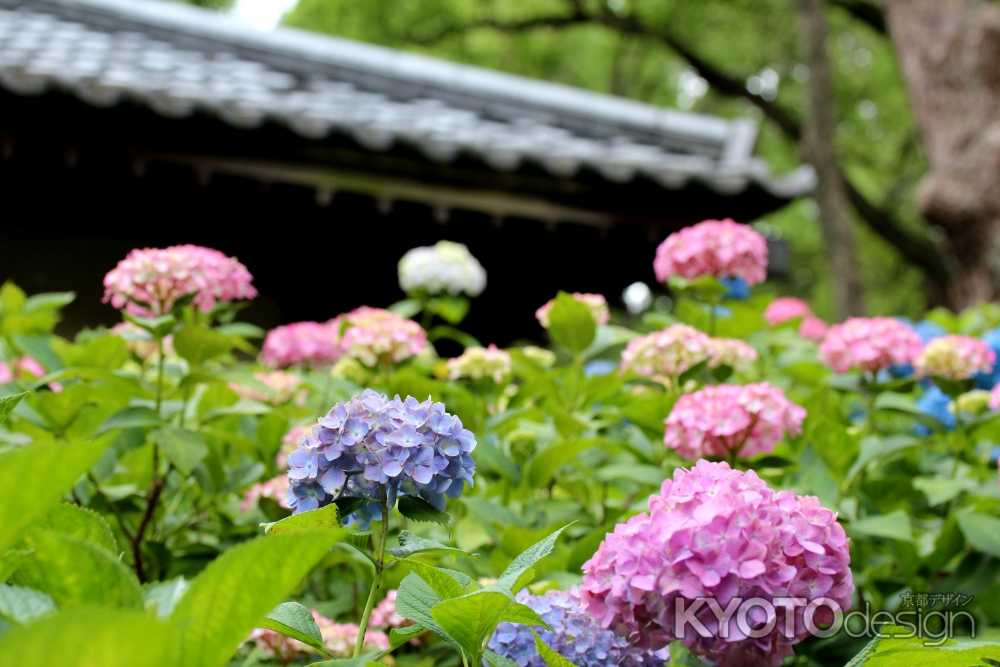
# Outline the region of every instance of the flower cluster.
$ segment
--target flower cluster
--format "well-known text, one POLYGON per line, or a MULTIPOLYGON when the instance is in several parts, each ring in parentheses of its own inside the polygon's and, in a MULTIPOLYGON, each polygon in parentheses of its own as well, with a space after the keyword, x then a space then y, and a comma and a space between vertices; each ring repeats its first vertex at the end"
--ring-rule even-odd
POLYGON ((311 432, 312 426, 300 425, 293 426, 282 438, 281 445, 275 459, 275 465, 280 470, 286 469, 288 464, 288 458, 300 445, 311 432))
POLYGON ((1000 410, 1000 384, 998 384, 990 391, 990 397, 989 406, 991 410, 1000 410))
POLYGON ((755 348, 739 339, 721 338, 709 338, 709 347, 708 365, 713 368, 721 366, 728 366, 738 371, 747 370, 758 358, 758 353, 755 348))
POLYGON ((920 353, 923 345, 919 335, 903 322, 887 317, 851 318, 830 328, 819 349, 821 359, 836 372, 844 373, 853 369, 874 372, 893 366, 912 363, 920 353))
POLYGON ((317 508, 341 497, 366 499, 368 512, 379 507, 384 496, 391 508, 398 495, 419 496, 437 508, 443 509, 446 495, 457 498, 466 483, 473 484, 474 463, 470 454, 477 444, 473 433, 464 428, 458 418, 446 412, 443 404, 427 400, 421 403, 412 397, 389 399, 384 395, 369 389, 343 403, 336 404, 316 424, 288 460, 290 481, 289 504, 298 512, 317 508))
MULTIPOLYGON (((517 601, 535 610, 551 629, 538 631, 539 637, 552 649, 579 667, 661 667, 669 657, 668 650, 655 650, 632 646, 628 640, 596 624, 594 620, 583 608, 577 591, 550 591, 540 596, 534 596, 524 590, 517 594, 517 601)), ((498 626, 488 645, 489 649, 523 667, 543 667, 547 664, 537 652, 532 628, 524 625, 504 622, 498 626)))
POLYGON ((270 366, 280 368, 296 365, 323 366, 331 364, 340 356, 340 349, 338 345, 338 328, 330 323, 308 322, 298 322, 275 328, 269 331, 262 347, 261 358, 264 363, 270 366))
POLYGON ((244 495, 241 501, 240 506, 241 511, 247 512, 256 507, 258 499, 263 498, 269 498, 277 502, 279 506, 290 509, 287 498, 289 489, 289 481, 287 475, 281 475, 267 481, 253 485, 244 495))
POLYGON ((710 456, 724 458, 734 454, 745 457, 771 452, 776 444, 787 434, 799 434, 806 414, 804 409, 788 400, 780 389, 766 382, 747 385, 724 385, 710 386, 679 398, 665 422, 664 444, 668 448, 676 450, 680 456, 692 460, 710 456))
POLYGON ((411 622, 400 615, 396 609, 396 600, 398 591, 395 589, 387 591, 385 598, 372 610, 370 621, 370 626, 376 628, 388 630, 389 629, 402 627, 410 624, 411 622))
MULTIPOLYGON (((610 314, 607 302, 603 295, 594 293, 573 293, 569 295, 575 300, 586 306, 590 311, 593 318, 598 325, 602 325, 607 324, 610 318, 610 314)), ((549 325, 549 314, 555 303, 555 299, 551 299, 536 310, 535 314, 536 318, 542 326, 547 329, 549 325)))
POLYGON ((461 355, 448 361, 447 366, 448 377, 453 380, 464 378, 475 380, 488 378, 499 384, 505 380, 510 374, 512 365, 510 354, 492 344, 485 348, 479 347, 466 348, 461 355))
POLYGON ((341 332, 339 346, 342 354, 355 359, 369 366, 375 366, 380 363, 399 362, 421 353, 428 345, 426 333, 419 324, 387 310, 362 306, 330 322, 341 332))
POLYGON ((705 276, 742 278, 749 286, 765 281, 768 256, 767 243, 763 236, 748 226, 727 219, 721 221, 709 220, 673 233, 664 240, 657 249, 654 264, 654 270, 658 281, 665 282, 672 276, 694 279, 705 276))
POLYGON ((486 288, 486 271, 464 244, 447 241, 441 241, 433 246, 418 247, 410 250, 400 260, 398 266, 398 277, 401 288, 409 294, 422 292, 431 295, 447 293, 452 295, 465 294, 472 297, 477 296, 486 288))
MULTIPOLYGON (((772 600, 777 597, 829 598, 847 611, 853 590, 848 539, 834 512, 823 507, 815 496, 798 496, 790 491, 773 491, 752 471, 734 471, 725 463, 698 462, 691 470, 677 469, 648 502, 648 511, 619 524, 584 565, 581 597, 588 611, 602 627, 612 629, 637 644, 658 649, 679 638, 695 653, 720 665, 779 665, 808 634, 800 607, 791 619, 788 607, 776 603, 776 622, 768 634, 753 639, 740 632, 735 613, 726 626, 719 625, 707 604, 694 614, 715 633, 705 638, 688 623, 681 637, 675 635, 675 611, 681 598, 689 608, 695 598, 714 597, 723 608, 734 598, 772 600)), ((765 627, 766 620, 751 617, 755 627, 765 627)), ((822 624, 824 610, 815 619, 822 624)))
POLYGON ((191 296, 195 305, 205 312, 210 311, 218 302, 225 303, 239 299, 253 299, 257 293, 252 284, 252 276, 242 263, 216 250, 194 245, 181 245, 159 249, 149 248, 132 250, 104 279, 104 302, 110 302, 115 308, 124 309, 139 316, 156 316, 168 313, 180 299, 191 296))
POLYGON ((233 382, 228 385, 236 394, 245 399, 278 405, 285 403, 304 395, 299 390, 303 381, 297 376, 291 373, 283 371, 271 371, 254 373, 254 380, 262 385, 261 387, 237 382, 233 382))
POLYGON ((633 338, 622 353, 621 362, 622 369, 656 381, 670 383, 689 369, 712 357, 712 339, 697 329, 683 324, 674 324, 660 331, 633 338))
MULTIPOLYGON (((275 659, 283 663, 287 663, 304 656, 315 654, 315 650, 300 642, 274 630, 258 628, 253 630, 249 638, 264 657, 275 659)), ((333 656, 342 658, 351 657, 360 629, 357 625, 337 623, 313 610, 312 614, 323 639, 324 644, 333 656)), ((368 630, 365 634, 365 646, 370 649, 383 650, 389 647, 388 636, 380 631, 368 630)))
POLYGON ((936 376, 953 380, 968 380, 978 373, 987 373, 991 371, 996 360, 996 354, 985 342, 971 337, 956 335, 950 335, 932 339, 914 360, 914 367, 920 376, 936 376))
POLYGON ((799 333, 802 337, 815 342, 821 342, 825 336, 829 328, 827 324, 813 313, 809 305, 803 300, 792 297, 781 297, 771 302, 765 310, 764 316, 769 325, 776 326, 787 321, 801 318, 799 333))

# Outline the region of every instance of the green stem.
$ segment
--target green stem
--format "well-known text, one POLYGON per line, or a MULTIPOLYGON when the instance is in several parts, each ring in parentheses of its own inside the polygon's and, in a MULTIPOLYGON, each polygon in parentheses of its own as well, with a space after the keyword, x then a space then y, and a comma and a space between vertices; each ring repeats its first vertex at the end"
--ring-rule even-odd
POLYGON ((356 658, 360 656, 364 648, 365 638, 371 615, 375 605, 375 601, 382 587, 382 583, 385 566, 385 550, 388 537, 389 517, 389 509, 385 489, 383 489, 381 507, 382 511, 381 534, 377 547, 375 566, 375 571, 372 583, 359 625, 359 631, 354 651, 353 657, 356 658))
POLYGON ((155 400, 155 408, 158 416, 160 416, 162 400, 163 390, 164 360, 164 345, 162 336, 157 336, 158 351, 156 389, 155 400))
POLYGON ((716 332, 716 327, 717 313, 716 313, 718 302, 717 298, 713 297, 709 303, 709 335, 714 337, 716 332))

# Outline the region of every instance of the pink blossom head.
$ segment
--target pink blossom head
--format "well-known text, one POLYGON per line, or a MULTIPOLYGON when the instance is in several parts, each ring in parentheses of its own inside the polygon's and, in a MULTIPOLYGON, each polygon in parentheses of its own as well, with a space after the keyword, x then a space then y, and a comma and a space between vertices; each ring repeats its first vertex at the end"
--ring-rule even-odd
POLYGON ((660 331, 637 337, 630 341, 623 352, 621 360, 622 369, 659 382, 671 383, 688 370, 698 364, 709 359, 712 354, 712 339, 697 329, 683 324, 674 324, 660 331))
MULTIPOLYGON (((993 387, 990 393, 989 406, 990 410, 1000 410, 1000 383, 999 383, 993 387)), ((1000 462, 998 462, 998 466, 1000 466, 1000 462)))
POLYGON ((923 347, 921 339, 913 329, 897 319, 886 317, 868 318, 851 318, 830 328, 819 348, 820 357, 834 372, 843 373, 853 370, 875 372, 893 365, 912 364, 923 347))
POLYGON ((421 353, 428 345, 426 333, 419 324, 387 310, 362 306, 330 322, 341 330, 340 349, 344 355, 358 360, 368 366, 374 366, 384 363, 400 362, 421 353))
POLYGON ((825 337, 829 329, 828 325, 825 321, 814 315, 808 315, 801 322, 799 328, 799 334, 804 338, 812 341, 816 343, 821 343, 825 337))
POLYGON ((384 630, 401 627, 411 624, 396 611, 396 605, 397 589, 391 589, 386 594, 385 598, 373 609, 370 620, 371 627, 384 630))
POLYGON ((264 363, 273 367, 280 368, 297 365, 303 365, 316 367, 330 365, 339 358, 338 331, 336 327, 328 323, 311 322, 307 321, 294 323, 274 328, 267 333, 261 352, 261 358, 264 363))
POLYGON ((954 380, 966 380, 978 373, 990 373, 997 358, 995 352, 983 341, 972 337, 956 335, 948 335, 931 340, 915 359, 914 368, 920 376, 936 376, 954 380))
POLYGON ((14 381, 14 374, 12 369, 10 365, 5 362, 0 361, 0 385, 6 384, 10 383, 14 381))
MULTIPOLYGON (((249 639, 254 643, 263 656, 276 659, 286 664, 301 657, 316 654, 315 649, 274 630, 259 628, 252 631, 249 639)), ((357 625, 337 623, 313 610, 312 615, 327 648, 333 656, 340 658, 351 657, 360 629, 357 625)), ((365 648, 383 650, 388 648, 389 644, 388 636, 378 631, 370 630, 365 633, 365 648)))
MULTIPOLYGON (((603 325, 608 323, 610 316, 608 305, 604 296, 600 294, 588 293, 572 293, 570 296, 575 300, 585 305, 590 311, 593 318, 598 325, 603 325)), ((549 314, 555 303, 555 299, 551 299, 536 310, 535 316, 544 329, 549 327, 549 314)))
POLYGON ((713 276, 719 278, 730 276, 742 278, 749 286, 765 281, 768 256, 767 244, 764 237, 749 226, 726 220, 708 220, 676 232, 667 237, 657 249, 654 264, 654 270, 658 281, 665 282, 672 276, 694 279, 705 276, 713 276))
POLYGON ((708 365, 712 368, 723 366, 728 366, 735 370, 740 371, 746 370, 752 366, 758 358, 757 350, 740 339, 720 338, 710 338, 710 343, 708 365))
POLYGON ((801 427, 806 414, 804 409, 788 400, 779 388, 765 382, 747 385, 722 385, 710 386, 679 398, 665 422, 664 444, 681 456, 692 461, 707 457, 727 458, 731 455, 750 457, 771 452, 783 436, 801 434, 801 427))
MULTIPOLYGON (((752 471, 735 471, 726 464, 701 460, 691 470, 677 469, 649 501, 648 511, 617 525, 583 567, 581 602, 602 627, 611 628, 643 647, 658 648, 678 639, 698 655, 721 667, 741 665, 778 665, 793 652, 793 646, 808 637, 802 606, 796 609, 775 603, 776 622, 769 633, 753 639, 740 631, 735 613, 723 631, 707 603, 693 614, 713 633, 703 638, 689 623, 680 637, 675 634, 675 622, 681 602, 689 609, 696 598, 714 598, 723 610, 735 598, 772 600, 786 597, 827 598, 846 611, 850 606, 853 589, 848 538, 833 512, 823 507, 815 496, 799 496, 790 491, 775 492, 752 471)), ((763 627, 768 619, 751 617, 753 627, 763 627)), ((814 619, 820 623, 827 621, 820 612, 814 619)))
POLYGON ((806 302, 801 299, 790 297, 782 297, 774 300, 765 308, 764 317, 770 326, 776 326, 787 321, 800 318, 804 318, 812 314, 811 308, 806 302))
POLYGON ((279 506, 290 509, 287 501, 287 497, 289 488, 288 476, 283 474, 279 476, 267 481, 253 485, 245 494, 240 504, 241 511, 246 512, 250 511, 255 507, 260 498, 269 498, 277 502, 279 506))
POLYGON ((126 309, 131 313, 142 316, 158 316, 170 312, 178 300, 193 295, 193 303, 203 311, 208 312, 218 303, 226 303, 240 299, 252 299, 258 294, 252 284, 252 276, 242 263, 216 250, 194 245, 179 245, 158 249, 154 248, 134 249, 104 278, 104 302, 110 302, 115 308, 126 309))

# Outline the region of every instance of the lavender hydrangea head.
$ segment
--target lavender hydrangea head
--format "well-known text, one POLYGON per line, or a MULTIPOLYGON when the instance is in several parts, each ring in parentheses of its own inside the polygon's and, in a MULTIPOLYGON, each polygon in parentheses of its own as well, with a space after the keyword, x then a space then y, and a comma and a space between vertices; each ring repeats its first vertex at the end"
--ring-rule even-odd
MULTIPOLYGON (((536 611, 552 630, 534 629, 548 646, 579 667, 661 667, 669 656, 667 649, 655 650, 633 646, 629 641, 611 630, 600 627, 583 607, 577 591, 550 591, 540 596, 532 595, 523 589, 517 596, 518 601, 536 611)), ((498 626, 488 645, 490 650, 524 667, 545 667, 546 663, 538 653, 535 646, 533 628, 523 625, 504 622, 498 626)))
POLYGON ((443 404, 427 400, 421 402, 410 396, 389 398, 369 388, 346 402, 334 405, 316 424, 288 459, 289 505, 297 512, 315 509, 341 498, 356 498, 365 501, 358 511, 363 518, 378 518, 384 492, 391 508, 399 495, 418 496, 440 510, 444 508, 446 497, 458 497, 466 484, 472 485, 475 467, 471 454, 476 445, 475 435, 463 426, 459 418, 446 412, 443 404))
MULTIPOLYGON (((610 628, 638 644, 657 649, 678 638, 694 652, 721 667, 778 665, 793 652, 793 646, 809 636, 801 606, 791 612, 778 598, 829 599, 845 611, 850 607, 853 588, 848 539, 834 512, 822 506, 817 498, 771 489, 752 471, 740 472, 725 464, 700 461, 689 470, 678 469, 649 500, 648 510, 617 526, 585 565, 580 598, 601 627, 610 628), (755 637, 741 631, 735 613, 723 629, 707 604, 694 613, 697 618, 715 631, 704 636, 688 623, 679 637, 675 623, 681 602, 688 609, 697 598, 713 598, 724 610, 734 598, 772 600, 776 621, 768 632, 755 637)), ((767 623, 749 615, 754 630, 767 623)), ((820 624, 832 619, 814 616, 820 624)))

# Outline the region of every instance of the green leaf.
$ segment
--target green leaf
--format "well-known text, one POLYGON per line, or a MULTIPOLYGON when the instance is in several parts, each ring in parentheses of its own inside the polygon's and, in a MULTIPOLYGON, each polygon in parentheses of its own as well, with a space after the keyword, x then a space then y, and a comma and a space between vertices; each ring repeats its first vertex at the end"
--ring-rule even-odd
POLYGON ((886 538, 912 542, 912 528, 909 514, 902 510, 896 510, 888 514, 870 516, 849 524, 849 530, 852 534, 886 538))
POLYGON ((552 552, 559 537, 572 523, 558 529, 530 547, 515 558, 501 575, 497 582, 498 586, 516 593, 517 591, 513 588, 523 574, 552 552))
POLYGON ((416 573, 442 600, 460 596, 467 592, 465 586, 470 580, 466 579, 465 582, 452 575, 451 571, 414 560, 407 560, 406 562, 416 573))
POLYGON ((958 521, 960 529, 971 546, 981 552, 1000 558, 1000 519, 988 515, 967 510, 958 514, 958 521))
POLYGON ((204 326, 185 324, 173 334, 173 345, 178 354, 185 359, 193 366, 198 366, 208 360, 225 354, 231 351, 234 345, 233 338, 204 326))
POLYGON ((276 522, 261 524, 266 534, 270 535, 309 532, 332 529, 341 530, 338 519, 338 507, 332 503, 318 509, 294 514, 276 522))
POLYGON ((911 636, 907 628, 894 629, 888 625, 879 629, 882 636, 873 640, 853 659, 849 662, 847 667, 908 667, 930 665, 937 667, 973 667, 995 665, 1000 658, 1000 642, 978 639, 948 639, 937 645, 933 645, 927 637, 911 636))
POLYGON ((55 603, 50 596, 42 592, 27 588, 16 586, 0 584, 0 618, 18 624, 27 623, 56 610, 55 603))
POLYGON ((436 541, 428 539, 415 535, 408 531, 404 530, 399 533, 398 539, 399 545, 389 550, 393 555, 399 558, 404 558, 418 553, 439 552, 466 554, 463 550, 445 545, 436 541))
POLYGON ((58 613, 10 630, 0 638, 0 651, 4 664, 20 667, 159 667, 178 664, 169 660, 168 649, 174 639, 168 635, 166 626, 143 612, 90 608, 79 608, 58 613))
POLYGON ((74 292, 49 292, 47 293, 41 293, 31 296, 26 300, 22 309, 22 313, 31 313, 46 310, 56 310, 66 306, 73 302, 76 296, 74 292))
POLYGON ((480 664, 483 647, 486 641, 493 633, 500 622, 510 622, 528 625, 545 625, 543 621, 533 609, 515 601, 513 596, 508 590, 492 589, 483 589, 454 598, 443 600, 432 607, 431 614, 436 623, 457 641, 469 659, 470 664, 480 664))
POLYGON ((190 586, 189 581, 183 577, 177 577, 169 580, 148 585, 144 589, 144 605, 147 610, 152 611, 160 618, 168 618, 178 603, 190 586))
POLYGON ((205 458, 209 452, 208 446, 202 436, 198 433, 187 429, 172 427, 167 427, 154 432, 153 437, 167 461, 174 465, 182 474, 189 475, 205 458))
POLYGON ((50 595, 60 608, 85 605, 96 605, 118 608, 142 608, 143 600, 141 588, 133 572, 107 550, 73 537, 39 529, 31 531, 25 542, 33 552, 32 557, 23 563, 14 575, 14 581, 18 584, 42 591, 50 595))
POLYGON ((389 306, 388 310, 404 318, 411 318, 420 312, 423 306, 421 300, 413 298, 409 298, 397 302, 389 306))
POLYGON ((62 360, 52 349, 49 335, 17 335, 13 337, 15 346, 27 355, 33 357, 42 364, 45 369, 49 371, 60 370, 63 366, 62 360))
POLYGON ((976 484, 972 480, 958 479, 951 479, 935 477, 920 477, 913 480, 913 487, 924 493, 928 499, 928 503, 932 506, 941 505, 953 499, 963 492, 976 488, 976 484))
POLYGON ((102 515, 92 510, 79 506, 66 503, 56 505, 37 525, 38 528, 46 529, 56 533, 83 541, 105 550, 115 556, 119 550, 112 529, 102 515))
POLYGON ((660 486, 666 477, 666 473, 660 467, 644 464, 626 463, 624 464, 614 464, 603 466, 595 471, 595 477, 600 481, 629 481, 654 486, 660 486))
POLYGON ((446 526, 449 522, 450 517, 447 513, 435 508, 421 498, 414 496, 401 496, 398 501, 397 507, 400 513, 405 517, 411 520, 421 522, 430 522, 446 526))
POLYGON ((174 331, 178 321, 171 315, 166 315, 154 318, 147 318, 133 315, 123 310, 122 315, 126 320, 147 331, 155 337, 165 337, 174 331))
POLYGON ((540 638, 538 634, 533 631, 534 641, 536 649, 543 660, 548 667, 576 667, 575 663, 571 662, 555 651, 550 647, 540 638))
POLYGON ((40 441, 0 455, 0 553, 4 553, 19 538, 26 527, 46 513, 101 456, 106 447, 106 443, 61 443, 40 441))
POLYGON ((390 649, 394 649, 407 643, 427 631, 419 625, 407 625, 402 627, 392 628, 389 633, 390 649))
POLYGON ((545 488, 561 467, 576 462, 580 454, 587 450, 600 445, 602 440, 598 438, 588 438, 586 439, 575 439, 558 443, 543 450, 531 458, 526 464, 525 483, 533 488, 545 488))
POLYGON ((425 305, 426 310, 437 315, 450 324, 455 325, 459 324, 465 317, 471 304, 467 298, 459 296, 439 296, 428 299, 425 305))
POLYGON ((484 661, 491 667, 518 667, 517 663, 509 659, 490 650, 487 650, 484 654, 484 661))
POLYGON ((432 615, 432 608, 444 599, 428 583, 417 574, 412 573, 404 577, 397 590, 396 605, 396 610, 402 617, 412 621, 419 626, 430 630, 456 648, 460 648, 457 642, 441 627, 437 624, 432 615))
POLYGON ((564 292, 559 292, 549 313, 549 324, 548 331, 553 341, 574 353, 580 353, 587 349, 595 339, 597 329, 595 321, 588 307, 564 292))
POLYGON ((328 530, 263 536, 228 549, 211 563, 193 582, 169 619, 176 634, 176 664, 212 667, 224 665, 235 649, 277 604, 288 595, 343 536, 347 532, 328 530))
POLYGON ((269 613, 260 626, 274 630, 310 646, 322 653, 328 653, 322 635, 309 609, 298 602, 286 602, 279 605, 269 613))
POLYGON ((1 397, 0 398, 0 424, 6 422, 12 412, 21 400, 25 398, 30 392, 26 391, 1 397))
POLYGON ((131 406, 118 411, 106 420, 98 429, 97 433, 102 434, 117 429, 140 428, 150 428, 158 426, 162 423, 158 414, 152 408, 141 406, 131 406))

